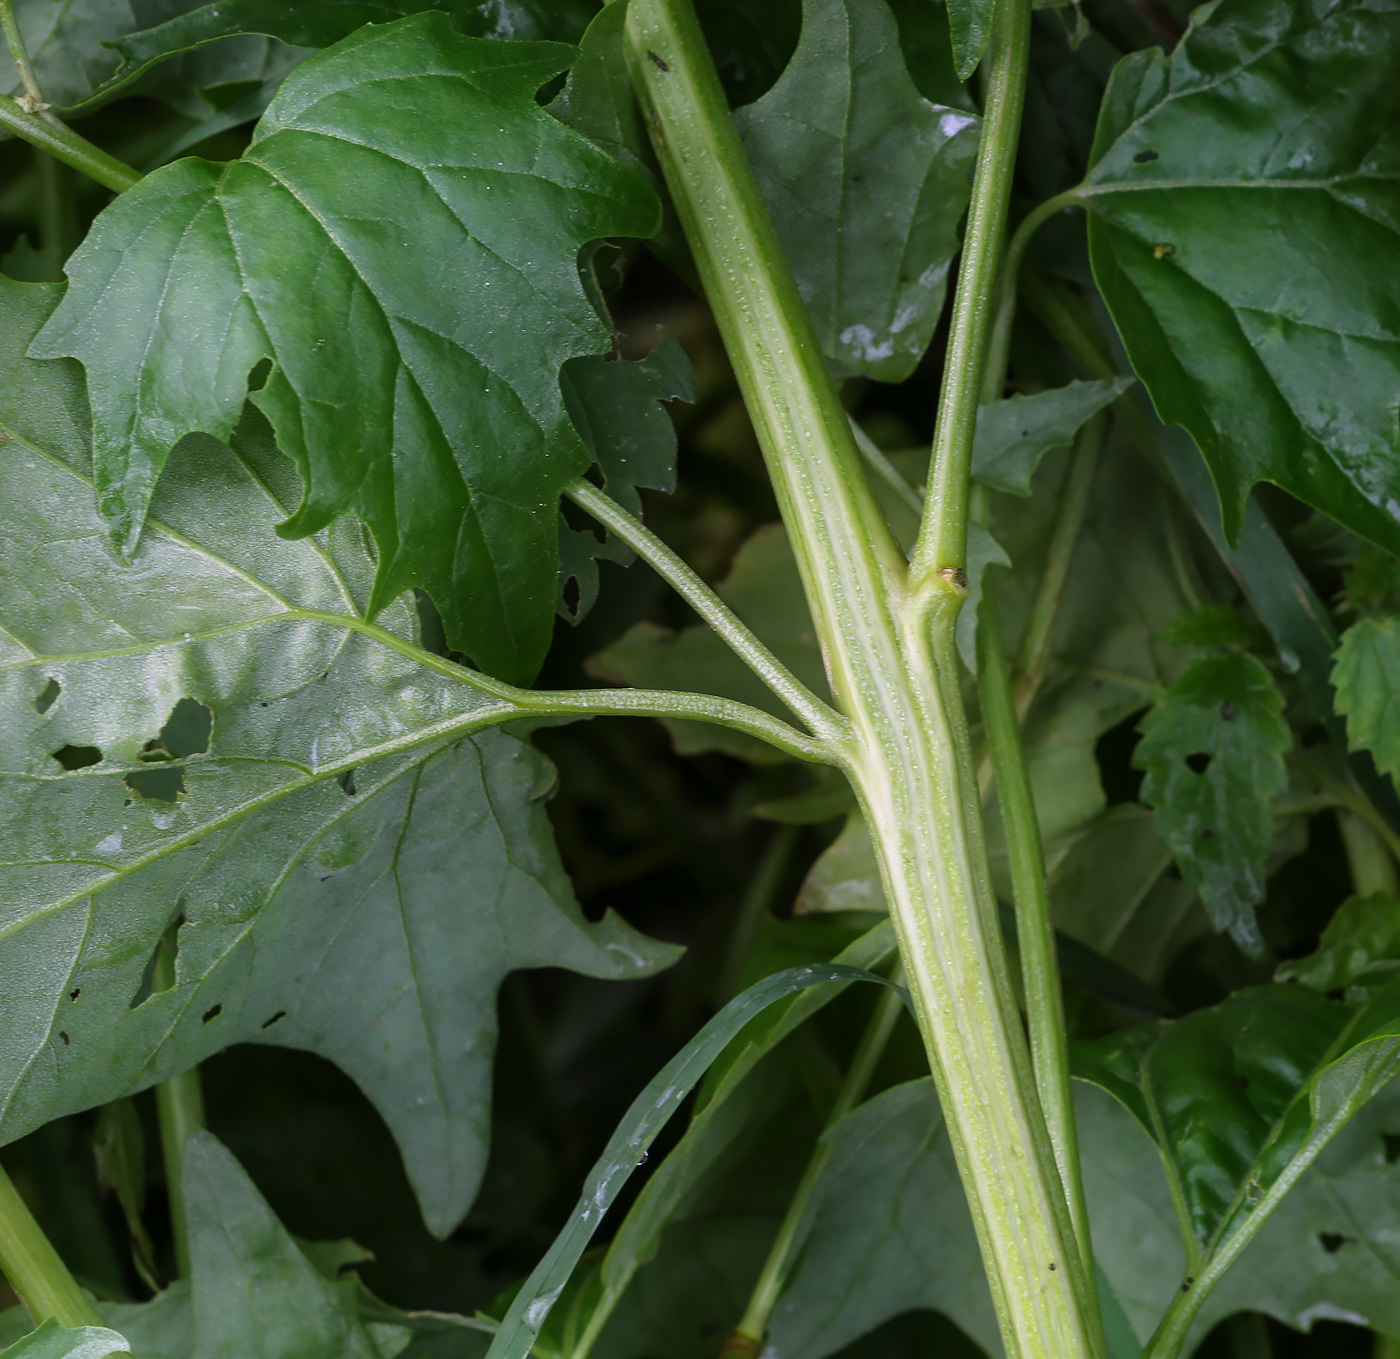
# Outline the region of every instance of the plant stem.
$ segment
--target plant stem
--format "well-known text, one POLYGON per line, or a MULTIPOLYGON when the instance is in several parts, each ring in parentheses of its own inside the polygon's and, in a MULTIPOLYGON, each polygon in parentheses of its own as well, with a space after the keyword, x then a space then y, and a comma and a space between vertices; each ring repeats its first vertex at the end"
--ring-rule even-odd
POLYGON ((978 692, 1004 826, 1012 881, 1032 1062, 1036 1083, 1086 1275, 1093 1279, 1093 1252, 1083 1186, 1071 1084, 1070 1065, 1054 927, 1051 919, 1047 875, 1035 806, 1020 739, 1020 719, 1012 695, 1010 674, 1002 647, 995 591, 985 589, 980 604, 977 634, 978 692))
POLYGON ((1077 434, 1037 592, 1016 659, 1015 711, 1023 719, 1043 680, 1049 657, 1054 625, 1065 590, 1069 572, 1088 510, 1100 457, 1106 438, 1108 421, 1102 414, 1091 419, 1077 434))
POLYGON ((998 0, 983 68, 987 76, 987 92, 972 197, 964 239, 936 424, 923 521, 912 558, 912 574, 916 587, 944 571, 963 571, 965 564, 970 465, 996 295, 996 284, 1019 135, 1029 59, 1031 0, 998 0))
POLYGON ((1378 1333, 1376 1333, 1375 1340, 1373 1359, 1400 1359, 1400 1339, 1394 1338, 1378 1333))
POLYGON ((1053 216, 1062 211, 1080 205, 1082 200, 1078 189, 1070 189, 1041 203, 1022 220, 1008 242, 1001 270, 996 312, 989 344, 989 354, 986 371, 989 383, 995 381, 994 388, 983 387, 982 402, 989 402, 1000 396, 1018 298, 1019 275, 1026 248, 1037 230, 1053 216))
POLYGON ((27 111, 38 114, 47 108, 30 61, 14 8, 14 0, 0 0, 0 29, 25 91, 25 100, 28 106, 27 111))
MULTIPOLYGON (((1102 1353, 1084 1274, 1034 1084, 989 884, 978 794, 961 694, 953 625, 964 597, 961 553, 945 568, 938 556, 916 591, 865 479, 848 420, 772 228, 689 0, 632 0, 627 13, 627 56, 658 156, 763 450, 827 662, 833 695, 852 726, 837 749, 866 816, 949 1134, 976 1226, 1007 1353, 1013 1359, 1076 1359, 1102 1353)), ((993 41, 994 86, 1007 86, 1024 59, 1027 0, 1001 0, 993 41)), ((1001 216, 981 199, 1005 191, 1009 166, 981 179, 972 212, 983 251, 994 249, 1001 216)), ((963 541, 966 485, 926 520, 963 541)), ((959 362, 980 359, 982 326, 964 324, 959 362)), ((1008 160, 1015 143, 1004 116, 984 138, 1008 160)), ((964 424, 975 418, 976 373, 953 384, 973 403, 964 424)), ((1003 89, 998 102, 1006 110, 1020 98, 1003 89)), ((966 481, 967 447, 959 461, 966 481)))
POLYGON ((1397 875, 1395 860, 1384 841, 1373 826, 1351 809, 1339 808, 1337 812, 1338 825, 1342 838, 1354 889, 1357 895, 1367 896, 1378 892, 1394 896, 1400 891, 1400 879, 1397 875))
MULTIPOLYGON (((155 1091, 158 1120, 178 1275, 188 1279, 191 1266, 182 1181, 183 1151, 188 1138, 206 1127, 200 1070, 196 1066, 158 1084, 155 1091)), ((168 928, 157 949, 152 979, 152 990, 163 993, 176 985, 177 923, 168 928)))
POLYGON ((890 461, 884 453, 856 422, 852 420, 852 432, 859 450, 870 467, 904 504, 917 516, 922 516, 925 497, 923 488, 911 486, 890 461))
POLYGON ((7 96, 0 96, 0 127, 45 151, 115 192, 123 192, 133 187, 142 178, 138 173, 77 134, 64 124, 27 111, 15 100, 7 96))
POLYGON ((0 1267, 36 1325, 52 1317, 63 1327, 102 1326, 104 1322, 91 1300, 82 1290, 37 1223, 6 1172, 0 1167, 0 1267))
MULTIPOLYGON (((883 991, 867 1024, 811 1156, 789 1206, 748 1303, 744 1316, 722 1352, 727 1356, 758 1355, 767 1330, 769 1317, 786 1283, 805 1222, 811 1197, 832 1152, 832 1142, 824 1135, 861 1102, 889 1040, 903 1004, 896 991, 883 991)), ((892 980, 900 984, 903 979, 897 966, 892 980)))
POLYGON ((844 725, 837 713, 802 684, 679 556, 646 527, 590 482, 580 479, 565 487, 564 494, 585 510, 652 566, 729 646, 816 735, 829 738, 840 734, 844 725))

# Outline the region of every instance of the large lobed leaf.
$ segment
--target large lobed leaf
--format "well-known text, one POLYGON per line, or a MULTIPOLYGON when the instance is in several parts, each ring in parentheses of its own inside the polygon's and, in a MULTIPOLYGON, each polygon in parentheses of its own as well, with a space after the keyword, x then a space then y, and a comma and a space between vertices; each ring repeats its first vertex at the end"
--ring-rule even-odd
POLYGON ((948 269, 959 247, 959 228, 969 199, 969 173, 977 143, 978 119, 963 111, 933 105, 919 95, 906 69, 893 16, 884 0, 804 0, 802 36, 791 63, 773 89, 735 117, 822 348, 838 373, 899 382, 910 375, 927 348, 942 308, 948 269))
POLYGON ((1170 58, 1155 47, 1121 61, 1105 95, 1089 174, 1080 190, 1090 211, 1089 234, 1094 273, 1132 360, 1164 421, 1186 427, 1205 456, 1218 490, 1227 537, 1238 540, 1248 491, 1256 481, 1271 480, 1381 546, 1400 550, 1400 435, 1394 398, 1400 376, 1400 88, 1392 76, 1400 57, 1400 10, 1369 0, 1235 0, 1206 9, 1170 58))
POLYGON ((292 536, 314 532, 352 509, 371 527, 379 550, 371 613, 416 584, 438 603, 452 645, 503 678, 532 675, 549 641, 557 557, 556 504, 561 487, 589 463, 565 410, 558 373, 566 359, 605 350, 611 335, 587 298, 576 264, 580 246, 604 235, 647 235, 657 227, 657 199, 643 179, 549 116, 533 99, 538 87, 568 64, 569 48, 460 37, 440 14, 428 14, 362 30, 296 69, 263 119, 245 156, 227 165, 186 159, 152 174, 103 213, 69 265, 70 291, 31 350, 35 357, 77 357, 88 371, 100 509, 122 551, 134 550, 157 478, 173 444, 195 429, 227 438, 238 419, 254 368, 271 359, 265 382, 252 394, 304 478, 303 501, 280 530, 292 536))
POLYGON ((540 802, 549 785, 548 765, 514 735, 470 733, 513 714, 413 647, 414 617, 401 601, 383 611, 384 632, 362 631, 374 565, 353 522, 291 543, 272 532, 295 493, 295 477, 253 415, 228 448, 202 435, 181 443, 154 499, 154 517, 131 564, 112 564, 86 476, 81 376, 73 363, 23 361, 22 347, 54 304, 57 288, 0 283, 3 302, 0 473, 0 822, 5 866, 0 912, 0 1136, 8 1140, 53 1117, 145 1087, 238 1040, 307 1048, 335 1060, 360 1083, 396 1134, 431 1227, 445 1234, 468 1208, 484 1163, 497 984, 512 967, 564 965, 602 976, 639 976, 672 956, 611 917, 589 926, 574 903, 540 802), (180 704, 206 712, 205 742, 178 764, 148 762, 180 704), (160 936, 181 916, 174 987, 152 994, 144 977, 160 936))

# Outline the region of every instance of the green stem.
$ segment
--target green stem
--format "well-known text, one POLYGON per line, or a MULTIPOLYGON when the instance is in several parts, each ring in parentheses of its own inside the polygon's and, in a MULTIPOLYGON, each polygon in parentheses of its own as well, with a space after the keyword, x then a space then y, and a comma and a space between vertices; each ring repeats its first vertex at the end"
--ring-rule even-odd
MULTIPOLYGON (((158 1120, 178 1275, 184 1278, 190 1278, 191 1268, 182 1179, 183 1152, 187 1139, 206 1127, 200 1071, 196 1066, 158 1084, 155 1090, 158 1120)), ((169 991, 176 985, 176 924, 168 929, 157 950, 151 986, 155 992, 169 991)))
POLYGON ((1400 1338, 1394 1338, 1378 1333, 1376 1333, 1375 1340, 1373 1359, 1400 1359, 1400 1338))
POLYGON ((64 124, 27 111, 15 100, 7 96, 0 96, 0 127, 45 151, 115 192, 123 192, 133 187, 142 178, 138 173, 77 134, 64 124))
POLYGON ((912 575, 917 586, 945 571, 961 572, 965 569, 969 479, 972 451, 996 294, 996 285, 1017 149, 1029 62, 1030 0, 998 0, 983 68, 987 76, 987 92, 972 198, 965 232, 934 437, 923 522, 912 558, 912 575))
POLYGON ((1376 830, 1354 811, 1340 808, 1336 813, 1355 893, 1362 896, 1382 893, 1394 897, 1400 890, 1400 879, 1397 875, 1395 859, 1376 830))
POLYGON ((105 1324, 90 1298, 84 1293, 35 1220, 6 1172, 0 1167, 0 1267, 36 1325, 52 1317, 63 1327, 100 1326, 105 1324))
MULTIPOLYGON (((723 1354, 758 1353, 767 1330, 768 1321, 790 1273, 812 1195, 832 1152, 832 1142, 824 1135, 819 1138, 787 1210, 741 1320, 723 1354)), ((823 1133, 831 1129, 861 1102, 888 1043, 903 1004, 898 992, 885 989, 881 993, 826 1120, 823 1133)), ((893 980, 903 981, 897 966, 893 980)))
POLYGON ((1041 203, 1024 218, 1008 242, 1001 271, 996 313, 989 345, 989 354, 986 371, 988 382, 984 387, 981 399, 985 404, 1000 397, 1018 298, 1020 269, 1027 246, 1037 230, 1055 214, 1083 203, 1078 188, 1068 190, 1041 203))
POLYGON ((842 734, 843 724, 837 713, 802 684, 679 556, 646 527, 590 482, 580 479, 564 488, 564 494, 585 510, 652 566, 720 637, 817 736, 832 738, 842 734))
POLYGON ((1354 814, 1374 833, 1395 860, 1400 861, 1400 837, 1372 802, 1354 788, 1346 778, 1334 776, 1327 768, 1311 759, 1303 751, 1295 750, 1286 754, 1286 760, 1332 796, 1338 806, 1354 814))
POLYGON ((1013 699, 1010 674, 1001 643, 995 591, 984 591, 980 604, 977 633, 977 673, 978 693, 1005 831, 1011 875, 1033 1070, 1086 1275, 1093 1278, 1093 1254, 1082 1177, 1072 1093, 1068 1045, 1054 929, 1051 918, 1047 874, 1034 799, 1021 744, 1020 719, 1013 699))
POLYGON ((1015 710, 1023 719, 1043 680, 1049 658, 1054 626, 1067 584, 1069 571, 1087 513, 1108 424, 1105 416, 1098 416, 1089 421, 1077 435, 1037 591, 1016 660, 1015 710))
POLYGON ((71 188, 71 180, 66 168, 47 152, 34 148, 34 160, 39 186, 40 241, 43 248, 50 253, 61 273, 62 265, 77 244, 78 232, 71 188))
MULTIPOLYGON (((960 565, 932 570, 915 588, 870 490, 848 420, 771 225, 689 0, 632 0, 626 13, 628 60, 660 163, 766 459, 827 663, 832 691, 851 728, 838 749, 869 826, 947 1128, 972 1211, 1009 1359, 1075 1359, 1103 1353, 1088 1288, 1039 1105, 990 888, 978 793, 961 693, 954 627, 965 593, 960 565)), ((991 54, 995 85, 1012 85, 1024 58, 1027 0, 1001 0, 991 54)), ((984 251, 995 244, 1000 217, 982 201, 1010 172, 982 177, 973 211, 984 251)), ((943 498, 931 522, 966 538, 953 523, 962 495, 943 498)), ((1008 156, 1015 147, 1003 117, 991 141, 1008 156)), ((974 399, 977 388, 975 377, 957 384, 974 399)), ((999 101, 1005 109, 1018 98, 1004 90, 999 101)), ((979 328, 963 326, 964 342, 979 328)))
POLYGON ((14 0, 0 0, 0 29, 25 91, 26 111, 37 114, 47 108, 30 61, 14 8, 14 0))

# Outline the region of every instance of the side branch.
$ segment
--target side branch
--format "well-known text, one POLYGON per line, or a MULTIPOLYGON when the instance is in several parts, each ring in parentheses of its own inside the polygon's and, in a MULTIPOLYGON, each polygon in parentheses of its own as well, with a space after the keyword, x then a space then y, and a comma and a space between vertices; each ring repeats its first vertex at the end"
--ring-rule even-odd
POLYGON ((50 154, 115 192, 123 192, 133 187, 142 177, 138 172, 109 155, 62 123, 28 111, 17 101, 7 96, 0 96, 0 127, 50 154))
POLYGON ((838 738, 846 727, 843 719, 790 672, 737 616, 671 548, 603 492, 582 478, 565 487, 564 494, 630 547, 666 581, 814 734, 829 740, 838 738))

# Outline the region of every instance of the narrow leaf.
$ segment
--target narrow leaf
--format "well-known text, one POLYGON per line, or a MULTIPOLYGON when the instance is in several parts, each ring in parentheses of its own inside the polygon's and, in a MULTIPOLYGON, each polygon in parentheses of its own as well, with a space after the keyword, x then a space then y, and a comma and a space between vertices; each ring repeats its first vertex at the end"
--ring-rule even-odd
POLYGON ((604 1152, 590 1172, 573 1215, 515 1299, 489 1352, 488 1359, 526 1359, 540 1330, 606 1212, 665 1124, 712 1064, 749 1021, 767 1007, 805 988, 825 983, 870 980, 889 987, 894 984, 878 975, 844 965, 827 964, 795 968, 766 978, 730 1001, 661 1071, 630 1106, 604 1152))
POLYGON ((791 64, 771 91, 735 116, 821 346, 839 374, 899 382, 910 375, 926 350, 943 305, 947 273, 959 245, 959 228, 969 197, 968 171, 975 155, 978 121, 965 111, 932 105, 919 95, 904 64, 897 28, 885 0, 804 0, 802 36, 791 64))
POLYGON ((585 295, 576 266, 580 246, 605 235, 647 235, 657 226, 656 196, 643 180, 552 118, 533 99, 539 86, 568 63, 568 48, 463 38, 437 13, 364 29, 298 68, 267 111, 245 156, 227 165, 187 159, 153 173, 104 212, 69 265, 70 291, 31 351, 37 357, 75 356, 87 367, 100 507, 122 552, 134 550, 156 480, 173 444, 193 429, 227 438, 238 419, 253 368, 270 358, 268 379, 253 395, 306 484, 301 505, 280 530, 291 537, 314 532, 351 509, 369 524, 380 551, 371 612, 417 584, 439 604, 450 643, 502 678, 531 676, 549 641, 557 554, 555 507, 560 487, 587 466, 587 455, 565 412, 557 375, 566 358, 602 351, 611 337, 585 295))
POLYGON ((1154 811, 1155 830, 1174 851, 1183 877, 1200 892, 1219 930, 1228 930, 1247 951, 1263 950, 1253 908, 1264 896, 1263 864, 1273 842, 1272 800, 1287 785, 1283 757, 1293 739, 1282 716, 1283 702, 1266 668, 1250 655, 1235 653, 1200 657, 1145 717, 1133 763, 1146 772, 1141 797, 1154 811))
POLYGON ((1023 496, 1031 495, 1031 481, 1043 455, 1051 449, 1070 444, 1083 424, 1131 386, 1131 377, 1095 381, 1074 381, 1066 386, 1027 396, 1017 395, 979 408, 973 455, 973 477, 993 489, 1023 496))
POLYGON ((969 80, 978 67, 990 36, 994 0, 948 0, 947 5, 955 67, 958 78, 964 81, 969 80))
POLYGON ((1400 377, 1400 220, 1395 213, 1395 126, 1400 114, 1400 89, 1391 74, 1400 60, 1400 12, 1362 0, 1242 0, 1203 12, 1170 57, 1155 47, 1120 62, 1104 99, 1090 171, 1084 184, 1094 273, 1132 360, 1164 421, 1186 427, 1206 458, 1220 498, 1226 536, 1237 543, 1249 489, 1258 480, 1272 481, 1379 545, 1400 550, 1400 433, 1395 396, 1400 377), (1322 108, 1312 92, 1330 92, 1322 108))

